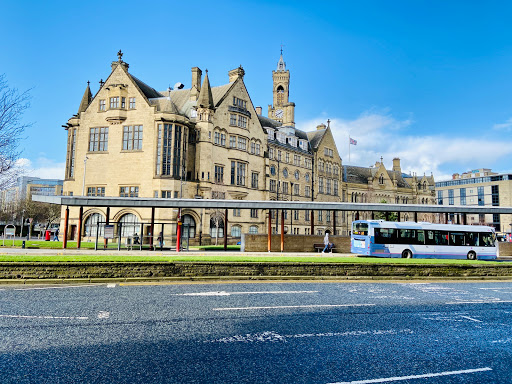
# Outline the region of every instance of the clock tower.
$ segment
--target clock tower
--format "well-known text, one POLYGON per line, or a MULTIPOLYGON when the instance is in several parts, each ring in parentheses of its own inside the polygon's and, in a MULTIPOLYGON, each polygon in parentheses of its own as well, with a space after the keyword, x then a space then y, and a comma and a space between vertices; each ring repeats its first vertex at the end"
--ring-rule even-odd
POLYGON ((268 117, 272 119, 280 122, 284 125, 293 126, 295 125, 294 118, 294 111, 295 103, 289 103, 289 89, 290 75, 289 70, 286 69, 286 64, 283 59, 282 50, 281 48, 281 53, 276 70, 272 71, 273 83, 273 104, 268 106, 268 117))

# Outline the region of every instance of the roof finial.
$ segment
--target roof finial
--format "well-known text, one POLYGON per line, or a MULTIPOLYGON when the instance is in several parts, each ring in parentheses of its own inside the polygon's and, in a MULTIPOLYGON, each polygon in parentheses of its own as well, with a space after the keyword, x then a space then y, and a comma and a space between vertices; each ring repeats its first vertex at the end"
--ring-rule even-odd
POLYGON ((118 58, 119 58, 119 62, 122 62, 122 58, 123 54, 121 50, 121 48, 117 54, 118 58))
POLYGON ((383 157, 381 155, 380 161, 381 159, 381 165, 383 162, 383 157))
POLYGON ((87 81, 88 86, 90 86, 90 81, 87 81))
POLYGON ((327 122, 327 127, 330 128, 330 119, 328 119, 327 122))
POLYGON ((284 45, 282 44, 281 43, 281 47, 280 52, 282 56, 283 53, 283 49, 284 45))
POLYGON ((99 83, 100 85, 100 89, 104 84, 104 83, 103 79, 100 79, 99 83))

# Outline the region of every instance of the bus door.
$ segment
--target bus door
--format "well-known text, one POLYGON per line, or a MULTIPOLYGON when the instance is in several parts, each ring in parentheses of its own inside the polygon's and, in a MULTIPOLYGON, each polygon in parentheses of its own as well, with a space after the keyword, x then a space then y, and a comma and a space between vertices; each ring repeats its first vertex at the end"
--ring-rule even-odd
POLYGON ((435 236, 435 231, 433 230, 426 230, 425 233, 425 246, 424 257, 428 258, 432 258, 436 257, 435 255, 436 251, 435 247, 436 243, 435 236))
POLYGON ((451 248, 449 245, 449 232, 440 230, 433 230, 434 244, 434 258, 449 258, 453 257, 451 254, 451 248))

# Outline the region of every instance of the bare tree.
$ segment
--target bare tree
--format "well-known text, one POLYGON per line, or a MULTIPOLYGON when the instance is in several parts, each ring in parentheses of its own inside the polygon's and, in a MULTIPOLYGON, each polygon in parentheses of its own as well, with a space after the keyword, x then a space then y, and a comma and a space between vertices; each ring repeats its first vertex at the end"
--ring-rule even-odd
MULTIPOLYGON (((219 226, 223 225, 223 215, 221 210, 214 210, 214 211, 210 213, 211 220, 215 226, 216 229, 215 234, 215 245, 219 244, 218 243, 219 226)), ((224 236, 226 235, 225 233, 224 236)))
POLYGON ((0 75, 0 190, 8 187, 14 180, 17 175, 16 162, 20 156, 19 143, 22 138, 23 131, 30 125, 22 123, 22 117, 23 113, 29 106, 29 102, 30 96, 28 91, 21 93, 16 89, 9 87, 4 75, 0 75))

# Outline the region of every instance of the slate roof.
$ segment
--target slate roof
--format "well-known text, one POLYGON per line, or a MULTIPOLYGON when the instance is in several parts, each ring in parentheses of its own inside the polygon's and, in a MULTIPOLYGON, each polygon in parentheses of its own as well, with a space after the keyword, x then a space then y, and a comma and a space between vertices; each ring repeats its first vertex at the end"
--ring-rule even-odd
POLYGON ((312 149, 318 149, 319 144, 325 133, 327 129, 320 129, 322 130, 317 130, 309 132, 307 132, 307 136, 309 140, 312 149))
POLYGON ((166 97, 161 97, 159 98, 154 98, 149 100, 150 105, 156 105, 157 107, 157 111, 162 112, 172 113, 176 114, 180 114, 179 110, 175 104, 170 98, 166 97))
POLYGON ((258 115, 258 117, 263 128, 264 127, 270 127, 275 129, 283 125, 279 122, 264 116, 258 115))
POLYGON ((159 98, 163 96, 162 94, 157 91, 134 76, 128 73, 127 73, 132 79, 136 84, 147 99, 154 98, 159 98))
MULTIPOLYGON (((368 184, 368 178, 371 177, 375 177, 375 176, 379 168, 367 167, 363 167, 344 165, 343 168, 343 180, 349 183, 362 184, 368 184)), ((390 170, 386 170, 388 174, 391 179, 395 176, 397 181, 397 186, 400 188, 411 188, 410 184, 405 180, 401 172, 397 172, 390 170)))

